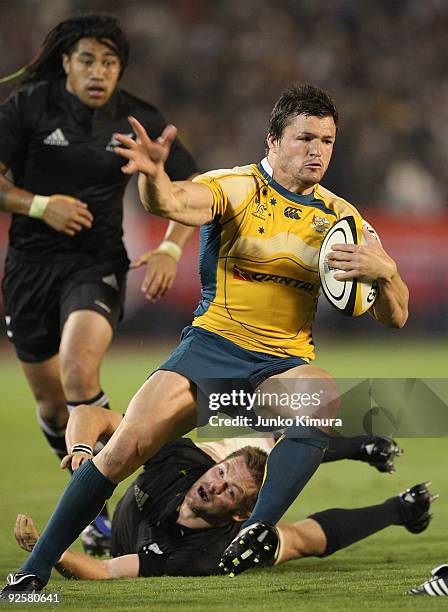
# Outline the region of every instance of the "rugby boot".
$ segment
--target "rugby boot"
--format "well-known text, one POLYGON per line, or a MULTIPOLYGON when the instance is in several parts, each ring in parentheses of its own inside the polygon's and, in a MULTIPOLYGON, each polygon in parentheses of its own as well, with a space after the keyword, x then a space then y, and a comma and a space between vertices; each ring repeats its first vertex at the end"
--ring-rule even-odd
POLYGON ((275 562, 279 540, 278 532, 275 526, 261 522, 257 522, 241 530, 223 553, 219 566, 221 573, 226 574, 232 577, 254 567, 261 567, 272 566, 275 562))
POLYGON ((14 593, 20 592, 21 593, 33 593, 42 591, 44 585, 41 582, 34 574, 26 573, 10 573, 7 577, 7 583, 0 593, 0 600, 8 600, 8 595, 14 593))
POLYGON ((438 495, 431 494, 429 490, 429 482, 415 485, 398 495, 399 502, 409 517, 402 525, 410 532, 416 534, 423 532, 428 526, 433 516, 429 512, 431 503, 437 499, 438 495))
POLYGON ((411 595, 444 596, 448 596, 448 564, 443 564, 431 570, 431 576, 427 581, 416 587, 410 589, 406 594, 411 595))
POLYGON ((378 436, 374 436, 362 445, 359 459, 378 469, 378 471, 385 473, 393 473, 396 469, 394 463, 395 458, 403 454, 403 451, 392 438, 378 436))
POLYGON ((101 514, 84 529, 81 534, 81 540, 84 551, 91 556, 103 556, 110 553, 111 539, 111 521, 107 515, 101 514))

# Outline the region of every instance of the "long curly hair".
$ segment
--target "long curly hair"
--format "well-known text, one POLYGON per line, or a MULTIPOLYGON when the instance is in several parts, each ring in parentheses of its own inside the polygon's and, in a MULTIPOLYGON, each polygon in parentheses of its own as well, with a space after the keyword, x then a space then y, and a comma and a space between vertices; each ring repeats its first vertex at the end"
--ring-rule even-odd
POLYGON ((68 19, 60 23, 48 33, 44 40, 42 48, 36 58, 27 66, 22 81, 25 85, 43 80, 49 80, 61 77, 65 75, 62 65, 62 54, 70 55, 80 39, 85 38, 94 38, 114 51, 120 60, 121 65, 120 78, 123 74, 129 59, 129 42, 120 27, 116 18, 108 14, 88 14, 68 19))

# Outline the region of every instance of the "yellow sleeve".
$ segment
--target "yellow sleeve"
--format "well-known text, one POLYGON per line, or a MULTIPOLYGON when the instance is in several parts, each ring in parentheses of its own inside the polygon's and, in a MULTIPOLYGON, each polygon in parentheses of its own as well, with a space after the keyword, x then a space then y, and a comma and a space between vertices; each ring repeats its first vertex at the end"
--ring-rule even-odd
POLYGON ((259 187, 254 172, 254 165, 238 167, 231 169, 226 169, 216 170, 206 173, 194 178, 193 181, 207 185, 213 193, 213 219, 219 216, 221 224, 239 212, 251 199, 259 187))
POLYGON ((212 219, 215 219, 219 215, 224 215, 228 204, 228 197, 221 184, 211 173, 207 173, 194 178, 193 181, 207 185, 212 192, 213 196, 212 219))

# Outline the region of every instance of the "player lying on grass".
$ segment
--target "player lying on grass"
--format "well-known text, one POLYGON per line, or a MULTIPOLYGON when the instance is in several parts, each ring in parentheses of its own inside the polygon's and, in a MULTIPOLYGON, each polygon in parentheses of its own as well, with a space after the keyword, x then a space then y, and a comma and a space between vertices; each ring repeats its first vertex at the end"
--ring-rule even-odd
MULTIPOLYGON (((112 523, 112 560, 99 561, 79 552, 66 551, 55 567, 65 576, 84 579, 95 579, 163 575, 208 575, 217 573, 217 566, 223 546, 227 545, 238 531, 240 522, 251 514, 263 476, 266 456, 274 442, 272 438, 229 439, 197 445, 185 438, 168 444, 147 462, 144 469, 119 502, 112 523)), ((428 511, 431 500, 426 485, 418 485, 407 492, 376 506, 351 510, 333 509, 318 513, 294 524, 280 524, 277 537, 264 540, 260 546, 270 546, 272 551, 268 564, 278 563, 307 556, 325 556, 393 524, 404 525, 412 532, 422 532, 430 522, 428 511)), ((122 415, 102 409, 82 406, 70 416, 67 431, 67 445, 74 451, 62 461, 63 468, 71 464, 75 470, 91 456, 90 449, 98 439, 106 440, 120 424, 122 415)), ((371 463, 381 471, 391 471, 399 449, 393 441, 376 437, 361 436, 356 438, 332 441, 329 460, 340 459, 346 456, 371 463)), ((15 537, 22 549, 30 551, 39 537, 31 518, 21 514, 16 518, 15 537)))
MULTIPOLYGON (((84 459, 88 458, 90 449, 95 447, 98 441, 106 443, 118 427, 122 419, 122 415, 115 412, 110 412, 100 407, 80 406, 78 410, 72 412, 69 419, 66 440, 67 448, 76 449, 73 468, 77 469, 84 459), (85 448, 88 453, 82 453, 85 448)), ((391 473, 395 471, 394 459, 403 452, 393 440, 377 436, 359 436, 348 438, 330 438, 323 462, 330 462, 344 459, 361 460, 375 467, 380 471, 391 473)), ((263 438, 226 438, 220 441, 209 442, 197 445, 217 463, 223 461, 225 457, 247 445, 255 445, 267 453, 271 451, 276 441, 276 435, 267 435, 263 438)), ((96 547, 96 538, 95 527, 89 526, 83 531, 83 544, 87 545, 88 553, 102 555, 109 551, 110 543, 103 537, 100 548, 96 547)), ((103 522, 103 533, 111 535, 110 523, 103 522)), ((69 455, 63 462, 63 467, 72 462, 69 455)))
MULTIPOLYGON (((130 499, 135 506, 135 491, 131 487, 120 502, 113 520, 116 546, 121 542, 129 547, 130 552, 115 550, 118 556, 103 560, 96 559, 84 553, 68 550, 61 557, 55 567, 64 577, 77 579, 96 580, 158 576, 162 575, 187 576, 213 575, 218 572, 217 562, 221 555, 222 549, 239 530, 239 522, 243 514, 234 514, 230 520, 226 512, 214 514, 214 520, 223 520, 222 524, 216 526, 200 516, 192 518, 203 526, 195 528, 187 526, 188 522, 180 518, 171 527, 169 533, 150 528, 145 531, 145 522, 140 516, 140 523, 133 524, 130 519, 137 511, 130 508, 130 499), (149 539, 145 543, 145 534, 149 539)), ((269 546, 272 552, 270 559, 262 565, 277 565, 287 561, 311 556, 324 557, 361 540, 389 526, 402 525, 412 533, 420 533, 426 529, 431 519, 428 509, 435 497, 429 493, 427 482, 410 488, 404 492, 379 504, 362 508, 349 509, 335 508, 312 514, 307 518, 292 524, 279 523, 275 539, 266 533, 266 539, 254 542, 254 554, 258 554, 265 546, 269 546)), ((209 500, 202 500, 198 503, 214 505, 220 496, 217 481, 212 479, 212 473, 223 465, 240 463, 245 453, 254 451, 245 450, 243 454, 229 459, 211 468, 189 489, 180 507, 180 513, 189 512, 188 500, 198 499, 197 490, 203 480, 210 479, 209 500)), ((14 535, 20 547, 26 551, 31 551, 39 536, 31 518, 25 515, 19 514, 16 521, 14 535)), ((166 445, 172 448, 176 442, 166 445)))
MULTIPOLYGON (((122 415, 96 407, 91 410, 86 406, 80 406, 78 411, 71 413, 69 420, 66 441, 69 449, 77 449, 73 458, 73 466, 76 470, 84 460, 89 457, 89 452, 99 440, 105 444, 118 427, 122 419, 122 415), (82 453, 83 449, 87 449, 87 453, 82 453)), ((323 462, 329 462, 345 459, 359 460, 375 467, 381 472, 395 472, 394 459, 403 452, 393 440, 377 436, 358 436, 350 438, 330 438, 323 462)), ((217 463, 221 462, 229 455, 240 450, 244 446, 255 446, 267 453, 271 451, 276 441, 275 435, 267 435, 263 438, 226 438, 222 440, 197 444, 194 448, 199 448, 217 463)), ((92 533, 92 542, 89 541, 90 526, 83 533, 83 542, 88 544, 90 554, 104 554, 104 549, 109 551, 110 545, 104 539, 100 549, 95 550, 95 532, 92 533)), ((62 465, 66 467, 72 461, 71 456, 67 456, 62 465)), ((104 532, 108 527, 110 536, 112 534, 111 526, 104 524, 104 532)), ((147 465, 151 464, 150 460, 147 465)))

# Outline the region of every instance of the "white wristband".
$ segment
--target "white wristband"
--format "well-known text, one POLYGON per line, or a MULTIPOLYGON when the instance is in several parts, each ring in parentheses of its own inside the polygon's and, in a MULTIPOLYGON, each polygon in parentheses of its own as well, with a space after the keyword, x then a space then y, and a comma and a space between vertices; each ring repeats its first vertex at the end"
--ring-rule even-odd
POLYGON ((169 255, 177 262, 178 262, 182 254, 182 249, 177 243, 168 240, 164 240, 154 252, 157 253, 165 253, 169 255))
POLYGON ((42 218, 44 214, 48 204, 50 197, 46 196, 35 195, 32 200, 28 215, 35 218, 40 219, 42 218))

